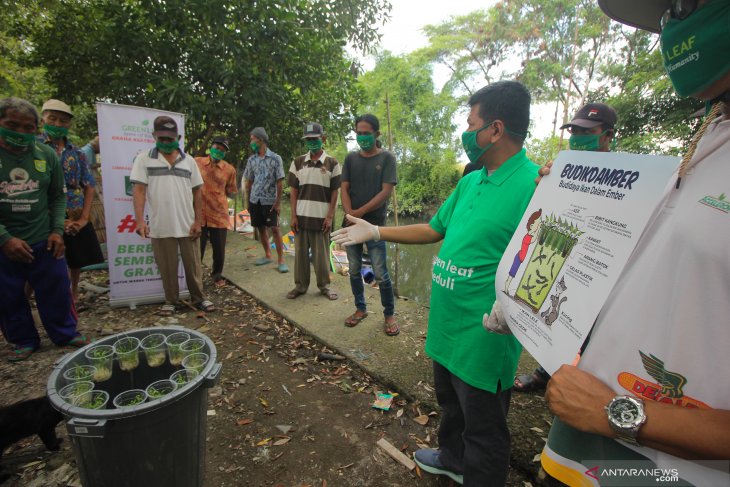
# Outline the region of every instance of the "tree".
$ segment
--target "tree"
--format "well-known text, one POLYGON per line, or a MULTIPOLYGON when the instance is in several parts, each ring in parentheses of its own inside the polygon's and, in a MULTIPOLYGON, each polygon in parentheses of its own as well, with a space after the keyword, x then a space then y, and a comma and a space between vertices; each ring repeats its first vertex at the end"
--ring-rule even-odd
POLYGON ((253 126, 264 126, 270 135, 273 146, 286 160, 301 149, 300 132, 304 121, 315 119, 325 125, 332 136, 343 134, 350 124, 358 97, 355 85, 357 73, 345 50, 348 43, 361 50, 367 50, 378 37, 373 25, 383 21, 389 9, 387 0, 360 2, 353 0, 280 0, 273 2, 238 0, 61 0, 51 3, 43 24, 33 35, 33 59, 36 66, 45 66, 63 98, 75 103, 87 103, 96 100, 146 106, 181 112, 186 115, 186 149, 194 153, 204 150, 215 133, 226 133, 233 141, 232 153, 243 156, 248 145, 248 135, 253 126))

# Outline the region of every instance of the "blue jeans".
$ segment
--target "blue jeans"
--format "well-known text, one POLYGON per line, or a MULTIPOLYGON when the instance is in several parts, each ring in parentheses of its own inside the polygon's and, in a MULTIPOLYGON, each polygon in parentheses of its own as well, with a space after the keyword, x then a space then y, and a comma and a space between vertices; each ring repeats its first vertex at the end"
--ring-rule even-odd
POLYGON ((385 241, 377 241, 371 240, 362 244, 347 246, 346 249, 348 259, 350 282, 355 301, 356 308, 362 312, 366 312, 366 304, 364 294, 364 286, 361 273, 363 249, 363 245, 367 246, 368 251, 376 281, 379 287, 385 317, 389 317, 394 315, 394 296, 393 289, 387 267, 386 252, 386 245, 385 241))

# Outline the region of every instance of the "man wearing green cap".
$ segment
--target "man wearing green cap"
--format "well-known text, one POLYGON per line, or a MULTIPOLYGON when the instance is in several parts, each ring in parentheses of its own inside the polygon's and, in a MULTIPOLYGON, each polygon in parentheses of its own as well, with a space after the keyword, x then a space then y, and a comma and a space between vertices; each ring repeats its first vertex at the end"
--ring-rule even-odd
POLYGON ((676 175, 599 315, 589 343, 577 367, 563 365, 547 384, 546 401, 556 417, 542 456, 542 465, 550 475, 570 485, 594 485, 611 481, 611 467, 631 467, 645 469, 621 485, 657 485, 658 476, 668 476, 693 485, 730 485, 730 380, 725 372, 730 368, 728 317, 730 313, 730 207, 726 195, 730 193, 730 9, 730 0, 598 0, 603 11, 617 21, 660 34, 664 65, 677 94, 708 101, 708 114, 683 159, 676 175))
POLYGON ((43 132, 39 137, 39 141, 54 149, 63 167, 67 196, 64 238, 67 260, 74 299, 78 299, 78 284, 80 277, 81 268, 104 262, 104 258, 92 223, 89 218, 95 191, 95 181, 89 170, 89 165, 83 152, 69 141, 68 132, 72 125, 73 114, 69 106, 60 100, 50 99, 44 103, 42 110, 43 132))

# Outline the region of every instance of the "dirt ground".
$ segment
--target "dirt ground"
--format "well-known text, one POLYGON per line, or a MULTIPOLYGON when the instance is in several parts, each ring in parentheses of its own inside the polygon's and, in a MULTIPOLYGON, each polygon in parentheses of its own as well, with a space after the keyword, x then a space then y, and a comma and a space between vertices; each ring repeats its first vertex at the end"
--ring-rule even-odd
MULTIPOLYGON (((389 412, 372 409, 376 391, 388 392, 348 360, 325 360, 321 354, 335 354, 233 285, 218 290, 206 283, 207 289, 219 310, 204 317, 192 310, 167 319, 154 315, 155 306, 146 306, 134 310, 109 308, 107 296, 88 291, 81 302, 90 308, 80 314, 80 330, 92 337, 102 337, 129 329, 174 324, 196 329, 214 340, 223 369, 218 386, 210 389, 205 486, 317 486, 448 486, 450 481, 416 470, 410 471, 387 455, 376 444, 382 437, 409 457, 421 446, 436 447, 436 429, 439 418, 435 399, 419 404, 397 395, 389 412)), ((29 486, 34 487, 81 486, 64 423, 56 428, 64 442, 60 452, 47 452, 37 437, 24 439, 3 452, 1 471, 12 475, 2 487, 29 486)), ((509 486, 556 485, 551 479, 543 479, 536 459, 546 439, 551 419, 541 394, 513 394, 509 420, 513 438, 511 468, 508 482, 509 486)), ((42 348, 27 361, 15 364, 6 361, 10 351, 0 353, 0 407, 43 395, 54 362, 70 350, 53 346, 43 334, 42 348)), ((82 279, 96 286, 108 286, 106 272, 85 273, 82 279)), ((525 354, 519 368, 523 372, 530 372, 536 364, 525 354)))

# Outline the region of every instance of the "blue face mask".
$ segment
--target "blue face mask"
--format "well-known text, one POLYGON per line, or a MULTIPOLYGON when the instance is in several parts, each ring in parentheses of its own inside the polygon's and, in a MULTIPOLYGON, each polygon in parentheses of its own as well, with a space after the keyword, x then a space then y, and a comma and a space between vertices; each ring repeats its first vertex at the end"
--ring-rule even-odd
POLYGON ((480 147, 477 141, 478 133, 492 126, 494 122, 492 122, 474 131, 467 131, 463 132, 461 138, 463 147, 466 154, 470 161, 470 162, 477 163, 480 157, 495 144, 493 143, 488 144, 484 147, 480 147))

